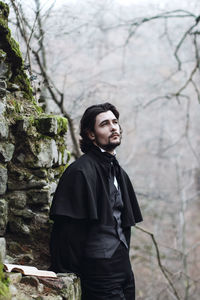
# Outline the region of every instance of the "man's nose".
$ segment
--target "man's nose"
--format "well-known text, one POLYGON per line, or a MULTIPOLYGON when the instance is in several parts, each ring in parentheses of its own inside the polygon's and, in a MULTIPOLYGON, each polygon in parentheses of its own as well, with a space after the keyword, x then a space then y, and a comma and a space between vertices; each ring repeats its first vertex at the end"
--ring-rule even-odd
POLYGON ((111 123, 111 131, 117 131, 117 124, 113 123, 111 123))

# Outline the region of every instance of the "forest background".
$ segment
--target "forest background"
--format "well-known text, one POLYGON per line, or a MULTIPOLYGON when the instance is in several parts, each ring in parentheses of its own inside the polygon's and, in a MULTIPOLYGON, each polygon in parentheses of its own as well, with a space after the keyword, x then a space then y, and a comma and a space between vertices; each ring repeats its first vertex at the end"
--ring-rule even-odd
POLYGON ((49 1, 45 0, 17 1, 12 0, 8 2, 11 9, 10 24, 14 37, 20 44, 25 62, 25 67, 30 78, 36 99, 50 113, 64 114, 69 120, 69 133, 67 137, 73 160, 81 154, 77 146, 80 118, 86 108, 94 103, 111 102, 120 110, 120 122, 123 129, 122 145, 117 149, 117 157, 131 178, 143 212, 144 222, 133 229, 132 236, 131 258, 136 280, 137 300, 199 299, 200 289, 200 220, 199 216, 200 168, 199 106, 200 102, 199 77, 199 68, 200 2, 196 0, 175 0, 171 2, 164 0, 95 0, 87 0, 49 1))

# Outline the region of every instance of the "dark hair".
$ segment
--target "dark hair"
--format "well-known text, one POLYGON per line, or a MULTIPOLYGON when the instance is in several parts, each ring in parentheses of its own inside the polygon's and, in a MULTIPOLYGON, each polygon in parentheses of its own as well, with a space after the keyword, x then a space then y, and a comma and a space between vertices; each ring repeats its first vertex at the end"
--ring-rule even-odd
POLYGON ((93 145, 93 143, 91 140, 88 136, 88 131, 94 131, 94 127, 97 115, 103 112, 107 112, 108 110, 112 111, 116 118, 119 119, 119 113, 115 106, 107 102, 106 103, 95 105, 93 105, 87 108, 82 117, 80 123, 80 134, 81 138, 80 141, 80 147, 82 151, 82 152, 87 153, 93 145))

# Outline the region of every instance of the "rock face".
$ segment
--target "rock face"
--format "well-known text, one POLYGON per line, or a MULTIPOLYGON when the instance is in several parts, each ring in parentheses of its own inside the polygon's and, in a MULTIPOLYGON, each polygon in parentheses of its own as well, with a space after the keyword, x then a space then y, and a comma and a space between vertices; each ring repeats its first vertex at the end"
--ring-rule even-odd
POLYGON ((51 279, 38 278, 33 276, 28 276, 22 277, 20 273, 9 273, 9 278, 11 283, 10 288, 10 292, 12 299, 21 300, 41 299, 42 300, 64 300, 62 299, 75 300, 80 299, 80 283, 78 278, 73 274, 67 274, 69 275, 60 274, 59 277, 53 280, 51 279))
MULTIPOLYGON (((7 259, 10 263, 14 263, 35 265, 41 269, 47 268, 49 256, 48 252, 49 236, 51 224, 49 221, 48 214, 53 195, 59 179, 67 164, 69 159, 69 153, 66 145, 67 121, 64 117, 51 115, 46 115, 37 104, 33 97, 29 80, 24 70, 23 63, 18 44, 13 39, 7 23, 9 11, 8 6, 0 1, 0 244, 1 256, 4 261, 5 257, 5 241, 6 241, 8 254, 7 259)), ((62 286, 62 292, 58 299, 79 299, 78 292, 77 279, 71 277, 67 277, 59 281, 62 286)))

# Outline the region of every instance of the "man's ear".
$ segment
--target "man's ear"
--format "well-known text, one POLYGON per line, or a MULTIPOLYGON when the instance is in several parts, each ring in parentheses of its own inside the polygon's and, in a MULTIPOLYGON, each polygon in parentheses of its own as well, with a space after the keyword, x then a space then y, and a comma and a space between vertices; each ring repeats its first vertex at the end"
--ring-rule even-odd
POLYGON ((94 141, 95 139, 95 135, 93 131, 88 131, 88 136, 90 140, 94 141))

